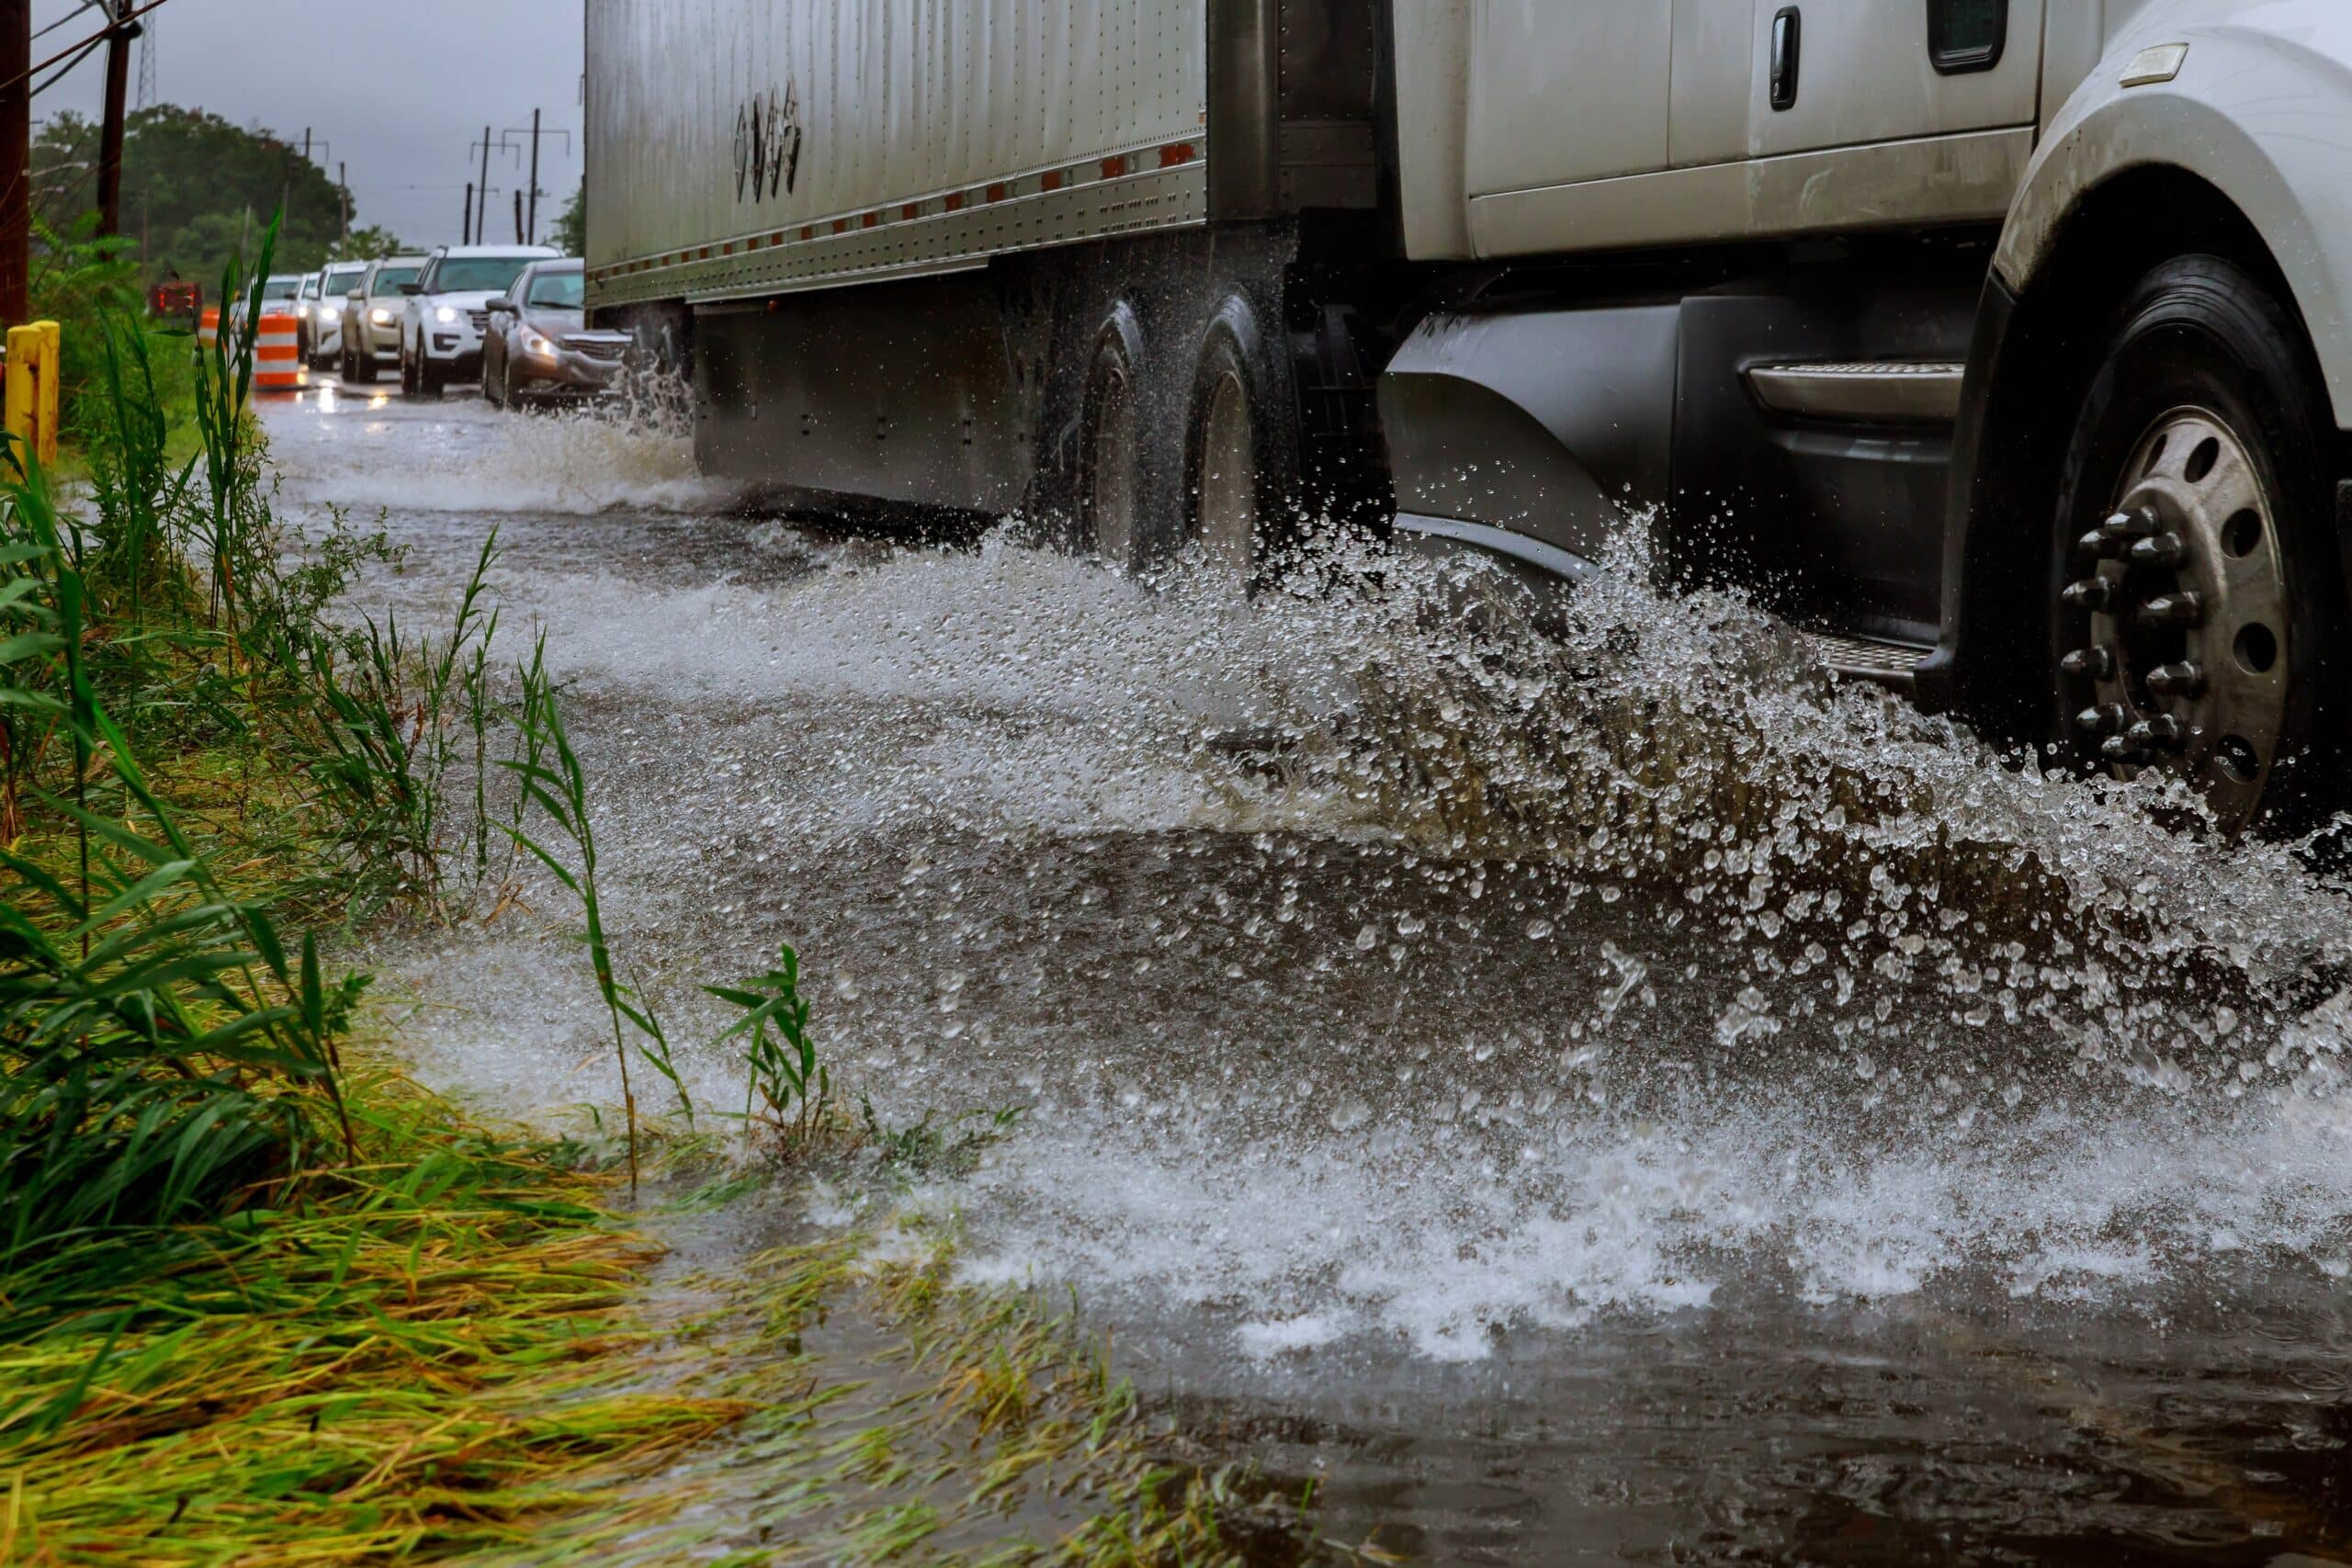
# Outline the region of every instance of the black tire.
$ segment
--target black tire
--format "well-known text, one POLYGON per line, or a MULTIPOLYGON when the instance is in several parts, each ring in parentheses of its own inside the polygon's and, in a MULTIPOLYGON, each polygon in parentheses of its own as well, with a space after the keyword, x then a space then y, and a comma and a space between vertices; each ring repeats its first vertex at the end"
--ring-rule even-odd
POLYGON ((1265 332, 1250 301, 1238 293, 1224 299, 1199 339, 1186 406, 1183 495, 1185 539, 1252 591, 1262 584, 1282 547, 1296 534, 1292 483, 1297 463, 1295 423, 1277 340, 1265 332))
POLYGON ((419 386, 414 361, 409 351, 406 336, 403 333, 400 342, 398 358, 399 388, 402 397, 413 398, 419 395, 419 386))
POLYGON ((504 377, 493 374, 491 351, 485 339, 481 377, 481 391, 485 401, 495 407, 511 407, 511 389, 503 384, 504 377))
POLYGON ((2153 269, 2127 296, 2085 400, 2062 472, 2050 581, 2052 725, 2063 744, 2089 766, 2176 768, 2196 779, 2225 832, 2256 824, 2289 832, 2314 821, 2339 799, 2346 702, 2341 680, 2346 592, 2334 536, 2333 430, 2326 390, 2300 321, 2256 276, 2227 258, 2191 254, 2153 269))
POLYGON ((359 385, 373 385, 379 380, 379 371, 371 347, 356 347, 349 350, 345 379, 359 385))
POLYGON ((1144 452, 1147 437, 1146 400, 1148 362, 1141 321, 1132 306, 1123 300, 1112 307, 1095 333, 1081 401, 1076 484, 1077 545, 1118 570, 1132 571, 1144 568, 1153 557, 1144 452))

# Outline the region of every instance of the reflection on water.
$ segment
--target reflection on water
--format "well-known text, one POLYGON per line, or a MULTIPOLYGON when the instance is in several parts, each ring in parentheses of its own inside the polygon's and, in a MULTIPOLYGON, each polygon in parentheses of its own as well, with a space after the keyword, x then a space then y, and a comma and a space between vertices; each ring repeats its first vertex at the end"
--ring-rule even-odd
MULTIPOLYGON (((284 409, 271 429, 295 501, 380 500, 413 555, 385 593, 438 603, 497 514, 508 617, 543 616, 595 789, 614 920, 683 1038, 700 1032, 694 985, 761 967, 779 939, 802 947, 825 1044, 887 1117, 1020 1103, 1024 1128, 974 1177, 911 1201, 964 1213, 976 1277, 1074 1283, 1165 1407, 1325 1486, 1333 1531, 1431 1561, 2266 1561, 2346 1547, 2352 1122, 2341 1088, 2352 904, 2291 845, 2223 849, 2195 832, 2190 803, 2042 776, 1871 691, 1832 688, 1768 621, 1725 598, 1658 599, 1629 570, 1580 595, 1563 641, 1462 631, 1443 585, 1392 563, 1325 562, 1333 589, 1238 607, 1182 577, 1151 591, 995 536, 970 550, 910 549, 723 512, 673 439, 566 420, 506 421, 461 401, 428 410, 284 409)), ((419 1020, 433 1070, 526 1110, 609 1095, 572 946, 518 920, 416 943, 388 956, 447 1006, 419 1020)))

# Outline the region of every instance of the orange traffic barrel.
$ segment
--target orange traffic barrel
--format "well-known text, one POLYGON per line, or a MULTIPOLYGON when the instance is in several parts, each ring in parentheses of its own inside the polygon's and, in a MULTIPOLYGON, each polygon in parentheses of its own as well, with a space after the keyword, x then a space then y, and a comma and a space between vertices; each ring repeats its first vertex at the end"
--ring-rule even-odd
POLYGON ((199 321, 198 340, 200 344, 209 349, 218 341, 220 328, 220 311, 217 307, 204 309, 201 312, 199 321))
POLYGON ((256 335, 252 386, 255 391, 293 391, 301 384, 297 318, 291 314, 266 311, 260 318, 256 335))

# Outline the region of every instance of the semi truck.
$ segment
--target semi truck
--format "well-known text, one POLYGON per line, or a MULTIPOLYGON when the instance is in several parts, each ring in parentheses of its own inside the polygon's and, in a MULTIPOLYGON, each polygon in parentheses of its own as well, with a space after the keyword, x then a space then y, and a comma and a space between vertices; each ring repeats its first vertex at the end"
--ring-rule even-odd
POLYGON ((1544 591, 1589 577, 1631 530, 1674 581, 1738 582, 1804 631, 1835 668, 1901 686, 2002 739, 2123 774, 2171 769, 2195 781, 2222 829, 2310 822, 2342 799, 2352 547, 2352 5, 2304 0, 589 0, 586 94, 588 302, 694 387, 695 447, 705 468, 855 515, 1026 515, 1121 569, 1146 569, 1189 549, 1252 583, 1314 526, 1373 528, 1409 549, 1475 558, 1544 591))

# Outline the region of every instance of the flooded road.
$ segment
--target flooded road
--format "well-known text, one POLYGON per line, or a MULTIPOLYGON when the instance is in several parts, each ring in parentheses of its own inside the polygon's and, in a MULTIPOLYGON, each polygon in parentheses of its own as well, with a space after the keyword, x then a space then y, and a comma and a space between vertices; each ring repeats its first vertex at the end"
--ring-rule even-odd
MULTIPOLYGON (((960 1214, 973 1278, 1071 1286, 1155 1406, 1283 1476, 1317 1479, 1329 1533, 1430 1562, 2274 1562, 2352 1557, 2352 897, 2288 845, 2223 850, 2145 793, 2039 777, 1872 690, 1832 686, 1769 621, 1728 599, 1659 599, 1626 573, 1583 594, 1562 642, 1459 627, 1438 584, 1387 563, 1331 562, 1338 589, 1240 605, 1182 576, 1152 591, 996 534, 967 547, 914 548, 734 508, 670 437, 347 392, 309 393, 266 416, 288 517, 383 513, 407 567, 373 586, 411 617, 445 610, 493 525, 504 637, 537 618, 590 775, 615 942, 680 1040, 715 1033, 697 987, 758 972, 785 940, 800 949, 822 1048, 887 1122, 1024 1108, 974 1175, 909 1194, 824 1193, 820 1221, 886 1202, 960 1214)), ((407 1030, 427 1074, 517 1114, 618 1100, 579 949, 554 922, 513 919, 397 942, 379 959, 423 1005, 407 1030)), ((741 1091, 730 1063, 687 1055, 690 1082, 721 1105, 741 1091)))

